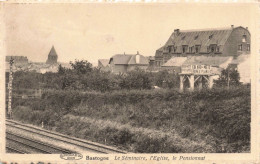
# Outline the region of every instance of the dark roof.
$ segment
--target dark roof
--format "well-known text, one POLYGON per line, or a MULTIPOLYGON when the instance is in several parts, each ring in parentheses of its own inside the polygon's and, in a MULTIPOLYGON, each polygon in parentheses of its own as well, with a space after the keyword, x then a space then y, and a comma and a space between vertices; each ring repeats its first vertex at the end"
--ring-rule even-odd
POLYGON ((53 45, 50 51, 48 56, 57 56, 56 50, 55 49, 53 45))
POLYGON ((100 59, 98 60, 105 68, 109 63, 109 59, 100 59))
POLYGON ((113 59, 113 63, 116 65, 137 65, 135 64, 142 65, 148 65, 149 63, 149 62, 148 58, 147 58, 142 55, 137 54, 131 55, 133 54, 117 54, 110 58, 109 64, 113 59), (138 55, 140 56, 140 60, 137 64, 136 57, 138 55))
MULTIPOLYGON (((178 33, 174 31, 164 46, 164 48, 170 46, 168 45, 173 45, 177 47, 176 53, 181 53, 181 46, 186 45, 190 46, 189 47, 197 45, 201 45, 201 47, 200 51, 206 53, 207 51, 207 47, 212 44, 216 44, 220 46, 220 52, 223 51, 223 46, 226 42, 234 28, 221 28, 217 29, 213 29, 189 30, 181 31, 181 29, 178 33)), ((159 51, 163 51, 162 47, 157 50, 159 51)))

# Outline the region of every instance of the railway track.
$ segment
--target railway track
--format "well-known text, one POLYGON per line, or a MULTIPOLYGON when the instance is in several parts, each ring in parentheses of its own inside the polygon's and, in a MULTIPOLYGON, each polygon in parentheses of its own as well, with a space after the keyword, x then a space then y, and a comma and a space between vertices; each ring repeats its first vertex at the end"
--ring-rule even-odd
POLYGON ((103 145, 96 143, 80 139, 73 137, 68 136, 55 132, 48 131, 44 129, 38 128, 33 126, 22 124, 16 121, 10 120, 6 120, 6 125, 9 126, 25 131, 43 136, 54 140, 61 141, 65 143, 71 144, 84 149, 84 150, 93 152, 98 153, 108 154, 113 153, 118 153, 125 154, 128 152, 120 150, 109 146, 103 145))
POLYGON ((19 150, 18 149, 8 146, 6 146, 7 152, 12 153, 25 154, 29 153, 21 150, 19 150))
MULTIPOLYGON (((47 144, 43 142, 34 140, 20 135, 9 132, 6 132, 6 138, 9 142, 10 141, 17 143, 19 146, 20 144, 22 148, 29 149, 31 153, 48 154, 52 154, 69 153, 73 153, 73 152, 68 150, 53 146, 54 145, 47 144)), ((14 148, 12 149, 16 149, 16 150, 18 149, 14 148)), ((10 148, 12 148, 11 146, 10 148)))

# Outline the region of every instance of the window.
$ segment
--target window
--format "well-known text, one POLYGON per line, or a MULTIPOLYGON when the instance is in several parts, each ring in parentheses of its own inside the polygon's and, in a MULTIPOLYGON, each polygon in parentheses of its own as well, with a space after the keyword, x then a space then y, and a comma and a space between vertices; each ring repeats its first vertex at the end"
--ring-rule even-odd
POLYGON ((215 48, 212 46, 210 51, 213 52, 215 52, 215 48))
POLYGON ((174 53, 176 53, 176 51, 177 47, 174 47, 173 51, 174 49, 174 53))
POLYGON ((170 53, 172 51, 172 47, 170 46, 168 48, 170 53))
POLYGON ((219 46, 216 47, 216 52, 219 52, 219 46))
POLYGON ((238 50, 241 51, 242 51, 242 44, 238 45, 238 50))
POLYGON ((189 53, 192 53, 193 51, 193 47, 189 47, 189 53))
POLYGON ((212 53, 216 52, 216 49, 217 45, 215 44, 211 44, 208 48, 208 52, 212 53))
POLYGON ((197 40, 198 39, 198 35, 196 36, 195 36, 194 40, 197 40))
POLYGON ((195 53, 199 53, 200 51, 200 47, 201 46, 197 45, 195 47, 195 53))
POLYGON ((247 44, 247 51, 250 51, 250 44, 247 44))
POLYGON ((246 35, 243 35, 242 42, 246 42, 246 35))
POLYGON ((188 46, 184 45, 186 46, 182 46, 182 52, 184 53, 188 52, 187 51, 188 46))
POLYGON ((183 36, 182 39, 183 41, 185 38, 185 36, 183 36))
POLYGON ((212 33, 209 37, 209 39, 212 39, 213 38, 213 34, 212 33))

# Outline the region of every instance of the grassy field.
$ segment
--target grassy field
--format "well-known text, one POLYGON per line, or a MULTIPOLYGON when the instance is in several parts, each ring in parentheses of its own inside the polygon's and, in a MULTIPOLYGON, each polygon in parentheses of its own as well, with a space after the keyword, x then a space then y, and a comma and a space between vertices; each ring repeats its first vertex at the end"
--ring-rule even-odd
POLYGON ((141 90, 117 91, 101 93, 97 92, 55 91, 49 91, 44 93, 41 99, 24 100, 20 99, 14 100, 14 118, 21 121, 38 125, 44 122, 46 128, 78 137, 118 147, 133 152, 157 153, 212 152, 250 152, 250 146, 251 101, 250 92, 250 88, 242 86, 237 88, 205 90, 192 92, 179 93, 173 90, 141 90))

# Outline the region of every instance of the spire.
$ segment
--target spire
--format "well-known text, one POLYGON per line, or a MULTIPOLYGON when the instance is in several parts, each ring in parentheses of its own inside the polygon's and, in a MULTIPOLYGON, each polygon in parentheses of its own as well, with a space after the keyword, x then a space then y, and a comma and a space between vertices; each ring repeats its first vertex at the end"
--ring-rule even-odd
POLYGON ((57 62, 57 60, 58 56, 54 47, 53 45, 48 55, 48 60, 47 58, 46 64, 56 64, 57 62))
POLYGON ((55 49, 53 45, 49 53, 49 56, 57 56, 56 50, 55 49))

